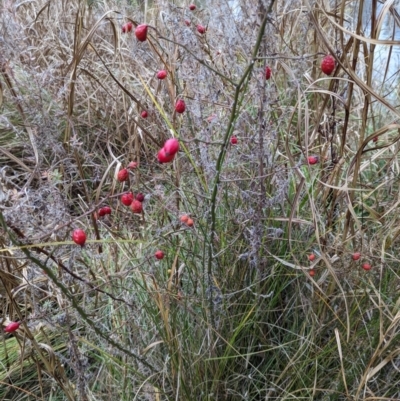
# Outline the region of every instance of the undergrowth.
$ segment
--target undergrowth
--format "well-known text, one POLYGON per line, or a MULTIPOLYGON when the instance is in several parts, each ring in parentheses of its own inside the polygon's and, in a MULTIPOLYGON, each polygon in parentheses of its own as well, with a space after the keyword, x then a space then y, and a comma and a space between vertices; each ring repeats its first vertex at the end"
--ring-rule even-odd
POLYGON ((399 158, 399 63, 394 50, 399 43, 398 2, 272 0, 198 1, 192 12, 187 2, 149 1, 57 1, 17 2, 10 0, 1 4, 0 29, 0 280, 2 325, 20 321, 20 329, 2 337, 0 370, 0 400, 389 400, 400 399, 398 229, 399 158), (177 137, 181 148, 172 163, 158 164, 157 152, 170 137, 177 137), (135 214, 119 200, 128 191, 145 194, 143 214, 135 214), (320 62, 327 53, 335 57, 335 69, 329 77, 321 72, 320 62), (87 242, 82 248, 71 240, 71 232, 78 227, 86 232, 87 242), (139 42, 134 33, 137 24, 149 24, 147 41, 139 42), (116 173, 134 160, 138 167, 129 169, 129 181, 119 182, 116 173), (178 99, 185 100, 186 112, 178 114, 173 107, 178 99), (99 216, 100 207, 111 206, 111 215, 99 216), (122 33, 121 26, 131 21, 133 31, 122 33), (160 69, 168 72, 165 80, 155 78, 160 69), (383 27, 393 27, 390 35, 382 39, 383 27), (153 255, 160 249, 166 256, 160 261, 153 255), (205 35, 196 30, 198 23, 207 28, 205 35), (272 76, 266 80, 266 67, 271 67, 272 76), (182 216, 193 219, 193 225, 186 224, 182 216), (378 57, 380 49, 387 51, 383 60, 378 57))

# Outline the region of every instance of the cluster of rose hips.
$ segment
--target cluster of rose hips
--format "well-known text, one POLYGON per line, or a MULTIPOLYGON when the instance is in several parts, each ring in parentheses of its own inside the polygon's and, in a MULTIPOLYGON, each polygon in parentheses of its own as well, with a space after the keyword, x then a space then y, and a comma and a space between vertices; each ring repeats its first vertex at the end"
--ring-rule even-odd
MULTIPOLYGON (((135 198, 132 192, 128 192, 121 195, 121 203, 125 205, 130 207, 134 213, 141 213, 143 209, 142 203, 145 198, 142 193, 138 193, 135 198)), ((127 180, 129 176, 129 169, 133 169, 137 168, 138 164, 137 162, 130 162, 127 167, 120 170, 117 175, 117 179, 119 182, 123 182, 127 180)), ((84 246, 87 238, 84 230, 80 229, 75 229, 72 234, 72 239, 77 245, 84 246)), ((97 216, 101 217, 112 214, 112 210, 110 206, 102 206, 98 211, 97 216)))
MULTIPOLYGON (((132 192, 128 192, 123 194, 122 194, 120 199, 122 204, 131 208, 132 212, 138 214, 142 213, 143 209, 142 203, 146 197, 141 193, 137 193, 136 198, 132 192)), ((73 231, 72 235, 72 239, 77 245, 84 246, 87 238, 84 230, 78 228, 73 231)), ((108 205, 99 209, 98 215, 103 216, 107 214, 111 214, 111 209, 108 205)))
MULTIPOLYGON (((356 252, 352 254, 352 259, 353 261, 357 261, 361 258, 361 254, 360 252, 356 252)), ((367 271, 371 270, 372 266, 368 263, 363 263, 361 267, 365 270, 367 271)), ((315 254, 312 253, 308 255, 308 260, 311 262, 313 262, 316 258, 315 254)), ((315 276, 315 271, 314 269, 310 269, 309 271, 309 275, 312 277, 315 276)))
POLYGON ((180 221, 184 224, 190 227, 191 227, 195 224, 194 223, 193 219, 186 215, 182 215, 180 218, 180 221))
MULTIPOLYGON (((352 259, 354 261, 358 261, 361 257, 361 253, 359 252, 355 252, 354 254, 353 252, 352 259)), ((371 270, 372 266, 368 263, 364 263, 361 265, 362 269, 363 269, 367 271, 371 270)))
MULTIPOLYGON (((202 34, 206 33, 207 29, 207 28, 200 24, 197 24, 196 28, 199 33, 202 34)), ((195 11, 197 7, 196 6, 195 4, 190 4, 189 6, 189 10, 191 11, 195 11)), ((186 20, 184 21, 187 26, 190 26, 191 24, 190 20, 186 20)))
MULTIPOLYGON (((148 26, 147 24, 141 24, 136 27, 135 31, 135 35, 138 40, 142 42, 146 41, 147 38, 148 26)), ((133 24, 130 21, 122 25, 122 31, 123 33, 127 33, 131 32, 133 28, 133 24)), ((205 34, 207 30, 207 28, 201 24, 197 24, 196 28, 199 33, 201 34, 205 34)), ((192 12, 196 10, 196 6, 195 4, 191 4, 190 3, 189 8, 192 12)), ((185 24, 190 27, 190 22, 189 20, 185 20, 185 24)))
POLYGON ((143 209, 143 207, 142 203, 144 200, 144 195, 140 193, 136 195, 136 198, 132 192, 126 192, 128 193, 124 193, 121 197, 121 201, 125 206, 129 206, 131 209, 133 213, 138 214, 142 213, 143 209))
MULTIPOLYGON (((160 163, 164 163, 171 162, 180 149, 179 141, 175 138, 170 138, 165 143, 158 153, 158 159, 160 163)), ((131 192, 127 192, 122 194, 120 199, 122 204, 131 208, 132 212, 138 214, 142 213, 143 209, 142 203, 145 198, 143 194, 139 192, 136 196, 131 192)), ((129 174, 129 169, 135 168, 139 165, 135 162, 129 163, 127 168, 122 168, 117 174, 117 180, 120 182, 124 182, 128 180, 129 174)), ((72 234, 72 239, 77 245, 84 246, 87 238, 83 229, 75 229, 72 234)), ((98 216, 101 217, 107 214, 111 214, 111 209, 109 206, 105 206, 99 209, 98 216)), ((157 259, 161 260, 164 256, 163 251, 157 251, 155 255, 157 259)), ((185 222, 189 227, 193 226, 193 220, 186 216, 185 222)), ((182 216, 181 221, 184 221, 182 216)))
MULTIPOLYGON (((159 151, 157 156, 160 163, 167 163, 172 161, 179 150, 179 141, 175 138, 171 138, 166 141, 163 147, 159 151)), ((121 195, 121 203, 130 207, 133 213, 140 214, 143 210, 144 195, 140 193, 135 196, 132 192, 128 192, 121 195)), ((81 229, 75 229, 72 234, 72 240, 78 245, 83 247, 86 241, 86 233, 81 229)), ((144 24, 139 24, 135 30, 135 35, 138 41, 143 42, 147 40, 148 25, 144 24)), ((120 182, 124 182, 128 180, 129 176, 129 169, 138 167, 136 162, 131 162, 127 168, 122 168, 117 175, 117 180, 120 182)), ((184 100, 178 99, 175 104, 175 111, 178 113, 184 113, 186 106, 184 100)), ((102 217, 112 212, 110 206, 104 206, 98 210, 98 216, 102 217)), ((127 33, 131 32, 133 28, 133 24, 129 21, 122 26, 122 32, 127 33)), ((157 74, 157 79, 164 80, 167 76, 167 70, 160 70, 157 74)), ((155 255, 157 259, 161 259, 165 256, 162 251, 157 251, 155 255)), ((142 118, 147 118, 148 114, 147 110, 142 110, 141 115, 142 118)), ((206 29, 204 27, 198 26, 198 31, 201 33, 205 33, 206 29)), ((197 8, 194 4, 189 7, 192 11, 197 8)))
MULTIPOLYGON (((147 37, 148 25, 142 24, 136 27, 135 31, 135 35, 138 40, 142 42, 146 41, 147 37)), ((177 99, 175 106, 175 111, 181 114, 185 112, 186 105, 183 99, 177 99)), ((130 21, 122 26, 122 32, 124 33, 131 32, 133 26, 130 21)), ((168 73, 166 70, 159 70, 156 75, 159 80, 163 80, 167 77, 168 73)), ((141 118, 148 118, 148 111, 144 109, 141 113, 141 118)))
MULTIPOLYGON (((311 253, 313 254, 308 255, 308 260, 311 262, 313 262, 316 258, 315 254, 311 253)), ((314 269, 310 269, 309 272, 308 272, 311 277, 314 277, 316 273, 314 269)))
MULTIPOLYGON (((133 213, 139 214, 143 212, 143 207, 142 203, 145 198, 143 194, 139 192, 136 196, 131 192, 127 192, 122 194, 120 199, 122 204, 130 207, 133 213)), ((117 177, 118 181, 123 182, 127 180, 129 176, 129 172, 128 169, 132 169, 137 167, 137 162, 132 162, 128 164, 128 168, 123 168, 118 172, 117 177)))

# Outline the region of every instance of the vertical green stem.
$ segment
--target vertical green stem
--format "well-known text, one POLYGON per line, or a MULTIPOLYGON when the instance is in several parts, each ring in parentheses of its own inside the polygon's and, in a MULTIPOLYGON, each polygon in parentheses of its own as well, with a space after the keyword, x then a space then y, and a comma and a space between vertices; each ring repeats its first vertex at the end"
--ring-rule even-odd
MULTIPOLYGON (((216 164, 216 175, 212 191, 211 200, 211 214, 210 239, 208 247, 208 258, 207 275, 208 282, 210 285, 212 278, 213 252, 213 244, 216 225, 216 202, 222 169, 230 136, 232 135, 239 110, 246 92, 245 88, 248 83, 260 48, 266 25, 269 20, 268 16, 272 9, 275 0, 271 0, 269 7, 263 18, 257 37, 256 43, 253 50, 252 59, 246 69, 240 81, 234 86, 236 87, 232 109, 230 118, 216 164), (239 97, 242 92, 242 98, 239 97)), ((212 295, 210 298, 210 309, 212 323, 214 327, 213 306, 212 295)))

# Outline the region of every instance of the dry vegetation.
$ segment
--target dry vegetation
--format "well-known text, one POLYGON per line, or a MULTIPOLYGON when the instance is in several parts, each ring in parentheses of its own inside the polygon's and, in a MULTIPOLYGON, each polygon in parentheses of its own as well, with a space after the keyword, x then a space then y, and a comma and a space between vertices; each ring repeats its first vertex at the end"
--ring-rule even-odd
POLYGON ((384 25, 400 30, 399 2, 304 0, 198 0, 195 12, 183 1, 86 0, 4 1, 0 5, 0 314, 3 327, 11 321, 23 322, 17 332, 1 336, 0 400, 393 400, 400 399, 399 196, 400 83, 395 48, 400 40, 380 37, 384 25), (182 148, 173 163, 158 165, 156 154, 169 137, 178 137, 182 148), (128 190, 145 193, 144 215, 135 215, 119 201, 120 195, 128 190), (148 41, 138 43, 133 32, 122 34, 121 25, 128 21, 150 24, 148 41), (326 53, 336 58, 336 69, 330 77, 320 72, 320 63, 326 53), (132 160, 140 163, 124 184, 117 181, 115 174, 132 160), (88 239, 83 249, 71 242, 71 231, 78 227, 86 231, 88 239), (185 99, 187 111, 181 115, 173 112, 176 99, 185 99), (112 214, 99 218, 97 211, 103 205, 112 207, 112 214), (195 220, 191 228, 179 222, 184 213, 195 220), (388 52, 383 64, 376 54, 383 45, 388 52), (205 36, 195 31, 198 22, 208 27, 205 36), (169 72, 162 82, 155 75, 162 68, 169 72), (266 64, 272 68, 272 79, 264 80, 266 64), (307 165, 308 156, 319 156, 318 164, 307 165), (159 261, 153 255, 160 248, 166 257, 159 261), (373 267, 368 272, 360 268, 366 261, 373 267), (354 252, 362 253, 359 261, 351 260, 354 252), (141 111, 148 110, 148 119, 140 118, 141 111), (236 146, 229 142, 233 135, 239 139, 236 146))

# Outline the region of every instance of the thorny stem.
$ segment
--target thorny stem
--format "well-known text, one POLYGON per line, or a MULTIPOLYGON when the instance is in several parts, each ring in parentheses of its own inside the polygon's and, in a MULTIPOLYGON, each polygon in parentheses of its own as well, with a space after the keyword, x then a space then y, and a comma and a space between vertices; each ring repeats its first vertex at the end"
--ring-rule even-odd
MULTIPOLYGON (((266 25, 269 20, 268 14, 269 15, 276 0, 271 0, 268 10, 265 14, 260 27, 250 63, 246 69, 240 81, 236 85, 235 95, 230 118, 228 125, 216 164, 216 173, 211 198, 211 222, 210 235, 211 235, 208 247, 208 267, 207 272, 209 285, 212 281, 213 249, 214 238, 216 223, 216 201, 222 168, 229 140, 234 128, 237 115, 237 111, 240 107, 241 101, 245 95, 245 89, 243 92, 242 99, 239 101, 239 96, 243 86, 247 85, 257 57, 265 31, 266 25)), ((211 295, 210 298, 210 310, 213 327, 214 326, 213 305, 213 300, 211 295)))

